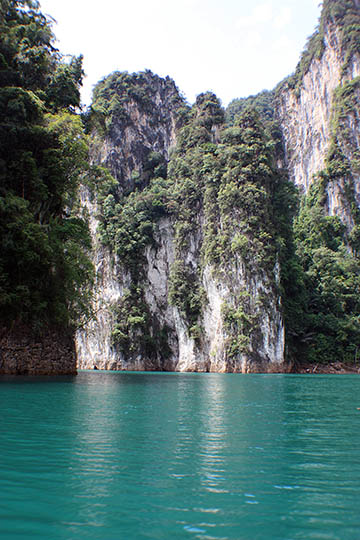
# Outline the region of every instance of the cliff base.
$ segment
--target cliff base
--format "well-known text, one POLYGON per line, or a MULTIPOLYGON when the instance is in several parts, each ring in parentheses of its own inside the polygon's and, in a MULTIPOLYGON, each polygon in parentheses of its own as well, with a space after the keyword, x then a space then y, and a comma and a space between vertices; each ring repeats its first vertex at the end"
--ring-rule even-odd
POLYGON ((76 374, 76 358, 74 340, 71 335, 65 335, 53 329, 50 329, 40 335, 35 335, 33 331, 25 327, 19 327, 11 329, 0 328, 0 374, 29 375, 59 375, 76 374))
POLYGON ((335 362, 328 364, 311 364, 307 363, 301 364, 301 363, 294 365, 292 372, 300 374, 349 374, 353 373, 356 374, 360 374, 360 367, 359 363, 353 364, 347 364, 339 362, 335 362))

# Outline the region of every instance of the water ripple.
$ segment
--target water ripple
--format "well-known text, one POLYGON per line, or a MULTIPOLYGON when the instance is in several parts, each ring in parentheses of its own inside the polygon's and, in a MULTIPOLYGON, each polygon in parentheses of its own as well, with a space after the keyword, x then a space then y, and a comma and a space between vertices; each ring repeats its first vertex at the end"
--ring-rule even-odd
POLYGON ((360 469, 358 449, 360 444, 360 415, 353 408, 358 399, 360 379, 356 377, 307 377, 176 374, 107 374, 85 373, 68 382, 24 381, 0 382, 1 429, 0 434, 0 487, 2 495, 0 510, 2 540, 112 540, 116 538, 161 540, 193 538, 213 540, 250 540, 266 538, 273 540, 313 540, 319 538, 330 540, 354 540, 358 537, 360 469))

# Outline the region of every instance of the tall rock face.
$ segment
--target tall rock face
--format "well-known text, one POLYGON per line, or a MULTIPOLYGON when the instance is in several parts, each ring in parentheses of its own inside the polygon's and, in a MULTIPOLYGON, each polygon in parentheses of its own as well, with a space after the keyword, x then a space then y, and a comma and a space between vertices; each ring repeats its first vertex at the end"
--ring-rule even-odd
POLYGON ((137 75, 115 74, 101 83, 95 92, 93 108, 93 160, 108 167, 113 177, 106 187, 102 186, 95 197, 84 187, 81 204, 89 210, 95 250, 94 257, 97 273, 97 285, 94 308, 97 317, 77 334, 78 367, 124 370, 162 370, 227 372, 284 371, 284 335, 280 291, 279 253, 276 247, 277 235, 272 200, 282 184, 266 137, 256 116, 245 115, 236 127, 225 129, 223 112, 216 97, 210 93, 201 95, 192 109, 185 106, 172 81, 145 72, 137 75))
POLYGON ((115 72, 95 87, 92 109, 93 122, 97 125, 97 130, 98 145, 95 140, 92 149, 92 159, 106 167, 110 170, 117 183, 116 187, 118 194, 131 192, 136 188, 144 187, 149 176, 149 171, 151 167, 151 156, 148 154, 159 153, 164 160, 168 160, 170 148, 175 145, 176 121, 176 110, 183 105, 183 101, 173 81, 168 78, 162 79, 148 71, 143 73, 133 74, 115 72))
MULTIPOLYGON (((275 108, 277 117, 282 129, 285 147, 286 163, 291 180, 299 187, 301 193, 307 193, 316 176, 328 167, 334 145, 338 145, 348 166, 354 182, 351 199, 355 198, 359 207, 360 201, 360 193, 358 164, 353 162, 359 147, 359 120, 360 56, 359 35, 360 9, 358 0, 351 0, 347 2, 324 2, 323 9, 318 30, 310 38, 306 49, 294 75, 285 80, 276 90, 275 108)), ((338 216, 350 231, 354 224, 354 218, 349 200, 349 183, 343 174, 338 174, 336 180, 329 181, 326 187, 327 209, 329 215, 338 216)))
POLYGON ((309 362, 356 361, 360 344, 358 317, 360 310, 360 161, 360 8, 358 0, 324 0, 319 27, 311 38, 294 74, 272 91, 236 101, 229 107, 227 123, 217 97, 210 93, 201 94, 192 108, 186 105, 171 80, 159 78, 148 71, 140 74, 114 73, 96 87, 90 118, 93 163, 107 168, 111 173, 93 194, 86 186, 82 191, 82 205, 90 217, 97 279, 94 306, 95 319, 77 333, 78 366, 84 368, 234 372, 283 372, 297 359, 309 362))
MULTIPOLYGON (((79 368, 125 369, 146 369, 145 362, 138 356, 129 363, 124 365, 124 354, 119 353, 113 337, 117 319, 116 310, 121 299, 128 293, 132 280, 127 267, 123 265, 114 247, 116 231, 111 229, 111 220, 116 222, 116 214, 122 215, 126 197, 133 192, 144 189, 155 169, 158 174, 163 174, 170 150, 175 142, 177 110, 183 106, 183 100, 172 80, 158 77, 148 71, 138 74, 114 73, 99 83, 95 90, 91 116, 91 162, 107 169, 112 174, 105 183, 94 190, 84 185, 80 193, 81 207, 89 217, 93 246, 93 258, 96 274, 93 305, 95 318, 77 332, 76 345, 79 368)), ((136 238, 131 238, 135 251, 141 251, 143 247, 136 244, 136 238)), ((142 262, 137 271, 142 272, 142 262)))
POLYGON ((175 310, 179 340, 179 357, 177 369, 232 372, 273 371, 284 369, 284 332, 280 302, 280 287, 275 240, 276 234, 271 199, 281 183, 274 166, 274 157, 267 147, 267 140, 256 115, 245 113, 235 126, 227 129, 224 125, 223 112, 215 95, 208 93, 199 96, 193 109, 189 121, 179 133, 177 146, 169 167, 169 175, 173 184, 172 193, 175 206, 173 220, 175 232, 174 243, 174 262, 170 271, 169 299, 175 310))
POLYGON ((284 299, 287 303, 292 296, 298 298, 296 310, 293 305, 286 318, 287 333, 292 339, 296 356, 311 362, 330 362, 337 360, 356 364, 360 342, 359 311, 360 277, 360 181, 359 152, 360 132, 360 5, 358 0, 324 0, 319 28, 310 39, 294 75, 278 86, 274 92, 275 115, 280 123, 285 149, 285 161, 291 180, 300 189, 299 211, 294 224, 294 238, 297 262, 293 269, 293 281, 297 287, 285 290, 284 299))

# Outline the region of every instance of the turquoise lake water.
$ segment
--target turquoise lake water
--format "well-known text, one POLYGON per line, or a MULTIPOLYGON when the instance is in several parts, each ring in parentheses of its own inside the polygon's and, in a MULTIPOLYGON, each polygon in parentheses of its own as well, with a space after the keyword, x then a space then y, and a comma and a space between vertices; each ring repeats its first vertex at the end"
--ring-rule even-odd
POLYGON ((59 540, 215 539, 220 540, 360 539, 360 409, 360 377, 356 375, 248 375, 82 372, 78 376, 57 378, 0 378, 0 540, 40 539, 59 540))

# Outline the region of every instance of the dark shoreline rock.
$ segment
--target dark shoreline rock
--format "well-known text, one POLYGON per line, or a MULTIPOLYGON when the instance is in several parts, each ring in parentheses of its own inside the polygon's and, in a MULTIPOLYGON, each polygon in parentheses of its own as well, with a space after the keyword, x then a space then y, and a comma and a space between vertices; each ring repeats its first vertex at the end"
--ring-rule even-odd
POLYGON ((360 368, 359 364, 347 364, 339 362, 335 362, 330 364, 323 364, 319 363, 315 364, 298 364, 293 367, 292 373, 299 374, 360 374, 360 368))
POLYGON ((0 374, 13 375, 73 375, 77 374, 75 345, 73 335, 61 332, 56 329, 48 329, 40 335, 36 335, 32 330, 23 326, 11 329, 3 328, 0 331, 0 374))

